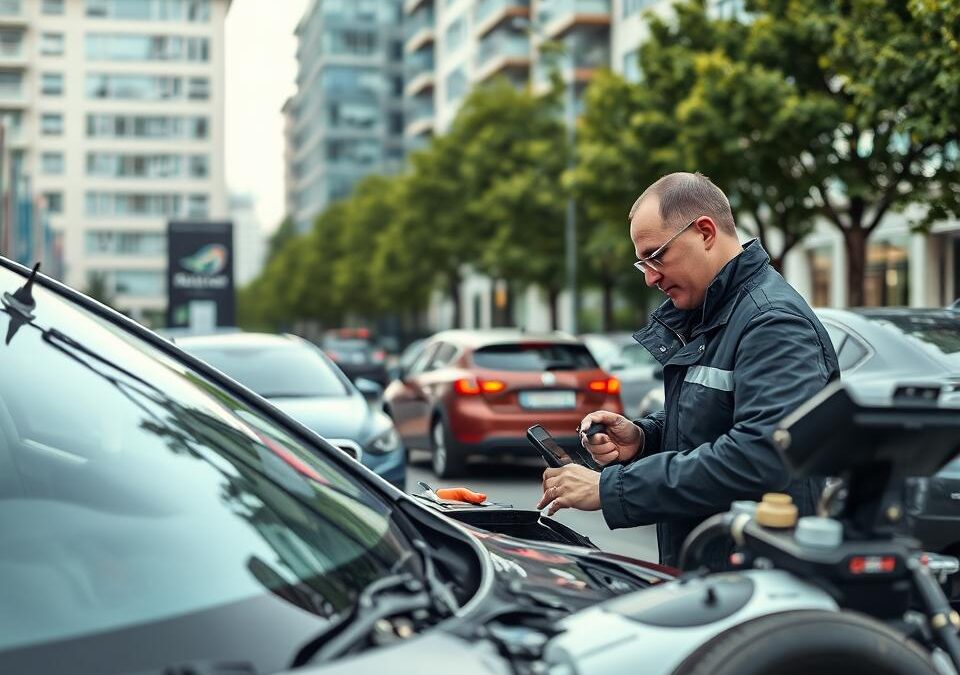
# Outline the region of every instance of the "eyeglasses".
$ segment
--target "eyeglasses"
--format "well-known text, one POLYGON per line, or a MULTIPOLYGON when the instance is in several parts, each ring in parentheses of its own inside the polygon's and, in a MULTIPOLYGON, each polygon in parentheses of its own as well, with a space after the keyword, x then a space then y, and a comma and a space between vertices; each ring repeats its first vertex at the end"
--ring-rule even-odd
POLYGON ((635 268, 645 275, 647 271, 658 271, 663 268, 660 259, 670 244, 700 219, 700 215, 674 234, 662 245, 649 255, 642 258, 633 263, 635 268))

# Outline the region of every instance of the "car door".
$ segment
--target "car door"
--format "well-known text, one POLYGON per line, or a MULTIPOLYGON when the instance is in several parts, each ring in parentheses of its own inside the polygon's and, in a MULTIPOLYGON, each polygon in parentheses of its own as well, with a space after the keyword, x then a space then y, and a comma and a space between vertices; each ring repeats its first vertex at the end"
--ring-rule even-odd
POLYGON ((426 448, 429 420, 426 419, 429 402, 421 380, 422 376, 442 343, 436 342, 425 347, 402 378, 392 384, 389 406, 391 416, 399 433, 406 444, 420 448, 426 448))

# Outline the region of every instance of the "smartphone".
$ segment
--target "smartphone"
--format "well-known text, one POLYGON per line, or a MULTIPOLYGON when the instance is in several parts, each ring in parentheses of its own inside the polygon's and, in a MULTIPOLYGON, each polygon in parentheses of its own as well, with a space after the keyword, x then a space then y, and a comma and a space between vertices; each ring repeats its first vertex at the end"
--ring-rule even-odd
POLYGON ((527 431, 527 438, 540 452, 549 467, 558 468, 571 463, 582 465, 596 471, 601 469, 593 460, 589 453, 581 447, 573 448, 571 454, 560 446, 547 430, 540 425, 533 425, 527 431))

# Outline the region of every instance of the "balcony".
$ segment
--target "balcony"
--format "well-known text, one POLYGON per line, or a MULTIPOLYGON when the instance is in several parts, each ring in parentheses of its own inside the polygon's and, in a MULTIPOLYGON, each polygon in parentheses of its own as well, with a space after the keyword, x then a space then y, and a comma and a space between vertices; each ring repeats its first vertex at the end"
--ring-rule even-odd
POLYGON ((416 10, 425 4, 429 4, 432 6, 434 0, 405 0, 403 7, 403 11, 404 15, 409 15, 413 14, 416 10))
POLYGON ((433 42, 435 38, 435 29, 434 15, 431 8, 419 9, 404 25, 405 49, 406 53, 414 53, 424 46, 433 42))
POLYGON ((0 0, 0 26, 26 26, 28 23, 28 19, 24 10, 24 0, 0 0))
POLYGON ((405 77, 406 81, 405 96, 414 96, 433 87, 434 83, 434 59, 432 50, 425 49, 419 51, 412 55, 408 55, 405 61, 405 77))
POLYGON ((425 71, 410 79, 406 84, 404 92, 407 97, 413 97, 432 90, 435 85, 435 77, 433 71, 425 71))
POLYGON ((509 70, 524 69, 530 68, 530 44, 529 39, 526 35, 503 32, 492 33, 482 41, 479 46, 475 64, 477 81, 484 81, 496 75, 509 70))
POLYGON ((21 108, 26 106, 28 102, 27 89, 23 82, 18 82, 4 81, 0 80, 0 106, 7 108, 21 108))
POLYGON ((610 0, 549 0, 549 4, 540 11, 540 17, 545 23, 544 35, 549 39, 561 38, 576 27, 610 27, 611 13, 610 0))
POLYGON ((503 23, 519 17, 530 18, 530 0, 480 0, 476 8, 474 18, 475 31, 477 38, 482 38, 503 23))
POLYGON ((405 136, 409 138, 425 134, 432 133, 434 128, 434 112, 432 100, 417 100, 408 110, 406 119, 405 136))

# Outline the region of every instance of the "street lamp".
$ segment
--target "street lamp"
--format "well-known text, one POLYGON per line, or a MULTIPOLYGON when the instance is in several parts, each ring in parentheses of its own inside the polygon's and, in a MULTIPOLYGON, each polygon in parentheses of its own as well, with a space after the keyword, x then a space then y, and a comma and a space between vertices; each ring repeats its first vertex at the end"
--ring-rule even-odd
MULTIPOLYGON (((574 334, 578 333, 578 318, 580 306, 577 288, 577 240, 576 201, 571 192, 567 201, 564 233, 566 282, 569 298, 570 320, 569 324, 570 332, 574 334)), ((563 61, 563 78, 565 86, 565 96, 564 113, 568 150, 568 172, 572 172, 575 167, 576 128, 575 67, 573 50, 569 45, 565 45, 562 51, 563 61)), ((549 42, 540 27, 524 17, 517 17, 512 21, 514 28, 526 31, 531 34, 536 34, 542 42, 549 42)))

